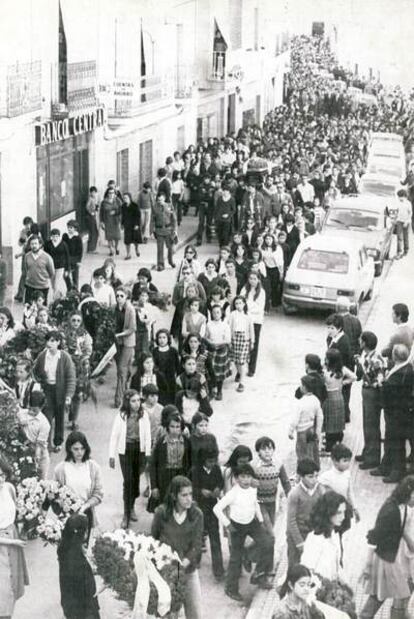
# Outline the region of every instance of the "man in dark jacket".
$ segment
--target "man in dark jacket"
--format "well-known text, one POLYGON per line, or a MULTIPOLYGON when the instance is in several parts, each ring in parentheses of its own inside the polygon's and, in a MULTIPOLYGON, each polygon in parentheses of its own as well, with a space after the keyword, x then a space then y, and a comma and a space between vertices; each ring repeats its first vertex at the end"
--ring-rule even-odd
POLYGON ((158 191, 158 197, 153 211, 154 229, 154 233, 157 243, 157 270, 160 271, 164 270, 164 244, 167 248, 168 252, 168 262, 174 269, 173 254, 173 247, 177 224, 175 215, 171 203, 166 200, 166 193, 158 191))
POLYGON ((214 214, 214 199, 215 187, 211 180, 210 174, 206 174, 203 179, 198 191, 198 199, 199 209, 198 213, 199 221, 197 233, 197 245, 199 246, 202 244, 205 226, 206 230, 207 242, 211 242, 211 230, 214 214))

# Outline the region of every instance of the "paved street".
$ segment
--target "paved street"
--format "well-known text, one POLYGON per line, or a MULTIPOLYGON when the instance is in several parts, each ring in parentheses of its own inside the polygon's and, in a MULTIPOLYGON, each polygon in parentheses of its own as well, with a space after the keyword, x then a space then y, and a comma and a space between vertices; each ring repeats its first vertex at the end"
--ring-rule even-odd
MULTIPOLYGON (((279 311, 267 317, 263 331, 257 376, 249 381, 244 395, 236 394, 234 382, 230 379, 224 384, 224 398, 222 402, 213 402, 214 414, 209 425, 219 441, 222 463, 236 443, 243 443, 252 447, 256 438, 264 433, 272 436, 277 444, 277 455, 286 462, 290 475, 295 471, 294 445, 286 436, 292 394, 304 369, 304 357, 307 352, 324 353, 326 332, 323 315, 317 313, 288 316, 279 311)), ((97 409, 90 401, 82 408, 80 424, 91 442, 94 457, 104 469, 105 499, 98 512, 100 528, 106 530, 118 527, 122 516, 122 485, 119 467, 114 471, 108 468, 107 455, 109 435, 114 413, 110 406, 113 400, 114 368, 110 369, 103 385, 99 386, 97 409)), ((56 552, 51 546, 43 547, 40 541, 29 542, 27 554, 32 584, 16 608, 15 619, 28 619, 33 616, 54 619, 61 617, 56 552), (47 582, 47 596, 38 595, 47 582)), ((398 300, 411 305, 414 269, 411 254, 405 260, 394 262, 390 269, 386 268, 382 277, 376 284, 373 300, 363 306, 360 316, 379 336, 380 343, 385 342, 392 328, 390 317, 392 304, 398 300)), ((346 547, 345 570, 360 599, 362 591, 356 586, 364 555, 366 529, 372 524, 379 506, 391 489, 380 482, 354 468, 355 481, 362 522, 354 529, 346 547)), ((258 592, 244 580, 240 587, 245 597, 245 604, 241 605, 231 601, 213 579, 208 554, 203 556, 201 573, 203 593, 218 619, 244 617, 255 594, 250 613, 252 617, 270 617, 275 595, 258 592)), ((152 242, 142 249, 142 257, 125 263, 121 255, 117 261, 119 274, 124 282, 131 281, 139 266, 152 266, 156 247, 152 242)), ((360 450, 361 434, 360 388, 355 386, 352 397, 352 423, 348 426, 345 441, 356 452, 360 450)), ((113 598, 109 590, 100 595, 103 619, 123 616, 128 610, 113 598)), ((86 257, 80 281, 89 281, 91 272, 106 256, 106 248, 100 247, 99 254, 86 257)), ((279 578, 284 569, 283 543, 284 539, 283 501, 276 527, 280 562, 279 578)), ((171 291, 174 282, 172 269, 154 274, 154 282, 164 291, 171 291)), ((133 528, 149 531, 151 518, 140 500, 139 521, 133 528)), ((180 241, 190 235, 194 227, 194 217, 187 217, 182 227, 180 241)), ((207 245, 200 248, 199 256, 201 261, 217 252, 216 247, 207 245)), ((158 324, 169 326, 172 315, 171 307, 167 312, 160 312, 158 324)), ((53 467, 62 456, 53 456, 53 467)), ((182 248, 176 258, 178 262, 182 254, 182 248)))

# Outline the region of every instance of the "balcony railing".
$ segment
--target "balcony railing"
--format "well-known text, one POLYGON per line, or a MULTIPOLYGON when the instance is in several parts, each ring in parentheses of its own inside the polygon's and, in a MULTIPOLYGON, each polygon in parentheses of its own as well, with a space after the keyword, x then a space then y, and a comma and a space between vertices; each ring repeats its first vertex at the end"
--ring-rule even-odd
POLYGON ((41 61, 26 63, 18 63, 11 65, 4 65, 0 66, 0 116, 12 118, 32 112, 36 112, 40 110, 42 106, 42 66, 41 61))
POLYGON ((96 61, 85 61, 76 63, 69 63, 67 69, 67 94, 68 99, 67 103, 69 112, 78 111, 90 107, 95 107, 97 102, 96 95, 96 75, 97 77, 96 61))
POLYGON ((116 79, 111 86, 105 85, 100 87, 100 96, 102 101, 106 103, 109 117, 124 118, 129 118, 134 117, 160 106, 173 99, 174 93, 174 84, 171 77, 165 77, 158 75, 151 75, 136 80, 126 79, 116 79))
POLYGON ((179 65, 176 67, 175 84, 175 97, 179 99, 189 98, 193 95, 195 84, 193 66, 179 65))
POLYGON ((210 79, 216 81, 224 81, 226 74, 225 70, 226 68, 226 52, 219 51, 213 51, 212 68, 211 72, 210 79))

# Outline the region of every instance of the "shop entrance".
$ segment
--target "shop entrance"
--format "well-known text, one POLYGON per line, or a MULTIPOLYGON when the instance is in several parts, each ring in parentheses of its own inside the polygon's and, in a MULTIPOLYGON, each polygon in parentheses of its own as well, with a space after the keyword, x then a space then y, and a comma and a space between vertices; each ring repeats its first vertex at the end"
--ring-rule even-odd
POLYGON ((52 224, 63 217, 73 212, 73 216, 80 224, 81 230, 85 230, 85 221, 84 206, 88 197, 89 177, 89 141, 88 134, 78 136, 43 146, 37 147, 37 221, 41 228, 42 235, 47 238, 52 224))

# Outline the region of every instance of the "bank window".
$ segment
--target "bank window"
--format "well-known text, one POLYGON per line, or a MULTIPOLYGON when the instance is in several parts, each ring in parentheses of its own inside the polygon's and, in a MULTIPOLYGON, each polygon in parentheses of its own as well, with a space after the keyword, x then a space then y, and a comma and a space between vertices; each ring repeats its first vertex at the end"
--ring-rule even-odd
POLYGON ((73 196, 74 188, 74 172, 73 143, 72 139, 53 144, 49 146, 50 162, 49 168, 50 172, 50 220, 52 221, 69 213, 74 210, 73 196))
POLYGON ((117 183, 120 188, 121 192, 128 191, 129 179, 129 149, 123 149, 117 153, 117 183))

